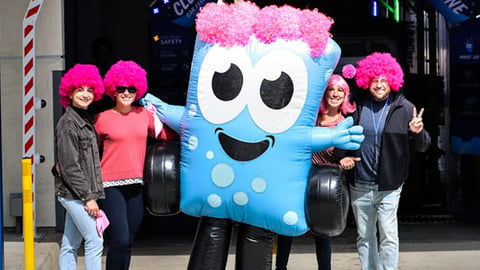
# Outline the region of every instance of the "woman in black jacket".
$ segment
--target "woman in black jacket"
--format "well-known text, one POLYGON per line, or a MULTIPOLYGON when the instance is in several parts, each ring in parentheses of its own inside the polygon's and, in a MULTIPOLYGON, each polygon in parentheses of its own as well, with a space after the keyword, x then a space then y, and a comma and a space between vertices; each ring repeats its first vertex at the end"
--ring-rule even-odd
POLYGON ((91 117, 87 112, 87 108, 92 102, 100 99, 104 91, 103 81, 97 68, 92 65, 77 64, 63 76, 59 88, 59 92, 62 97, 60 101, 66 110, 57 124, 55 141, 57 154, 57 169, 61 172, 56 179, 56 197, 66 210, 65 223, 59 258, 59 269, 76 269, 78 250, 84 238, 85 241, 85 269, 101 269, 101 261, 103 250, 103 239, 96 226, 96 217, 101 213, 96 200, 104 198, 100 168, 100 156, 96 134, 91 117))

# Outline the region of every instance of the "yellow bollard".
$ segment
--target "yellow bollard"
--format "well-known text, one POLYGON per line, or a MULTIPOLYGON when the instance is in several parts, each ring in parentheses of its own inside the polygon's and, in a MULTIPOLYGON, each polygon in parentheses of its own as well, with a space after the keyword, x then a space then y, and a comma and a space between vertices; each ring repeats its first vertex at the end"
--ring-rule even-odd
POLYGON ((34 270, 34 242, 33 209, 33 204, 32 181, 32 158, 22 158, 22 177, 23 211, 23 227, 24 249, 24 270, 34 270))

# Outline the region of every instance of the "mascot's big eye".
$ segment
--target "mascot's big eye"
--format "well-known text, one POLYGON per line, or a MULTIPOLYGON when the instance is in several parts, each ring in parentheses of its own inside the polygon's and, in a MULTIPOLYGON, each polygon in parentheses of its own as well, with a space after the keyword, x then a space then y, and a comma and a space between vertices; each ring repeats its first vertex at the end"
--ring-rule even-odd
POLYGON ((252 69, 249 57, 243 49, 238 47, 228 48, 213 46, 206 54, 200 67, 197 86, 199 107, 202 114, 206 120, 214 124, 223 124, 235 118, 246 107, 245 81, 252 73, 252 69))
POLYGON ((243 78, 241 70, 234 64, 231 64, 229 69, 225 73, 215 72, 212 79, 212 88, 215 96, 219 99, 223 101, 229 101, 234 99, 239 94, 243 84, 243 78))
POLYGON ((248 102, 249 110, 253 119, 258 126, 265 131, 271 133, 280 133, 285 131, 292 127, 301 113, 306 100, 308 85, 308 76, 306 67, 303 59, 291 50, 274 50, 263 56, 255 65, 253 74, 256 87, 255 92, 248 102))
POLYGON ((260 89, 260 93, 262 101, 269 107, 273 109, 281 109, 285 107, 290 101, 292 97, 293 93, 293 83, 289 75, 282 71, 279 78, 273 81, 265 80, 261 83, 260 89))

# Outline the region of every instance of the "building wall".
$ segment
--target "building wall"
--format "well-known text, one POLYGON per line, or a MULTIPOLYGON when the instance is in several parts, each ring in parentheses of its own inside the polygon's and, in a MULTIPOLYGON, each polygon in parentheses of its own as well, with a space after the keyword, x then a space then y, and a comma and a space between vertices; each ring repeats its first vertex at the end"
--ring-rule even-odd
MULTIPOLYGON (((1 0, 0 5, 0 77, 1 107, 2 167, 1 181, 3 186, 3 219, 5 227, 15 226, 15 219, 10 216, 9 203, 10 194, 22 191, 22 180, 21 161, 23 153, 23 137, 22 133, 23 111, 23 86, 22 37, 23 19, 28 6, 29 0, 1 0)), ((46 107, 36 111, 36 139, 35 144, 37 153, 45 156, 45 162, 35 166, 35 214, 37 227, 50 227, 55 226, 54 180, 50 173, 50 169, 54 162, 53 146, 54 140, 53 104, 59 102, 53 99, 52 71, 64 70, 63 17, 63 0, 49 0, 44 2, 36 23, 36 62, 35 85, 36 97, 44 99, 47 103, 46 107)))
MULTIPOLYGON (((102 36, 111 40, 114 45, 114 55, 111 63, 120 59, 132 59, 148 69, 148 1, 108 0, 104 1, 92 0, 45 0, 36 23, 36 97, 46 100, 47 104, 45 108, 36 111, 36 152, 45 157, 45 162, 35 166, 35 193, 36 227, 55 227, 55 207, 54 180, 49 170, 54 163, 54 130, 55 126, 54 113, 60 105, 54 96, 57 92, 57 87, 53 81, 52 72, 66 70, 69 58, 71 66, 75 63, 93 63, 90 52, 91 42, 96 38, 102 36), (66 34, 65 19, 72 25, 66 34), (65 45, 67 37, 71 45, 69 49, 65 45), (64 13, 68 4, 68 14, 64 13)), ((23 117, 22 38, 23 19, 30 0, 1 0, 0 5, 0 78, 2 165, 1 182, 3 186, 3 220, 5 228, 15 226, 15 218, 10 215, 10 193, 22 193, 22 180, 21 161, 23 153, 23 140, 22 127, 23 117)))

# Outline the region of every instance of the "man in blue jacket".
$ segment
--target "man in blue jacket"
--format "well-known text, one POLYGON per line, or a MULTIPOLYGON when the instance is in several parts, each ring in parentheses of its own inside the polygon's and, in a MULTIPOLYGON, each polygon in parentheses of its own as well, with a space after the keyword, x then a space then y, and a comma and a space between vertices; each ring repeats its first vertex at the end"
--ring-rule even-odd
POLYGON ((362 159, 355 164, 354 176, 350 184, 350 191, 352 208, 357 227, 357 247, 361 263, 361 270, 377 270, 398 269, 399 242, 397 212, 403 184, 408 175, 410 146, 416 151, 425 152, 430 145, 430 137, 423 124, 422 120, 423 108, 417 113, 415 106, 398 91, 403 84, 404 73, 395 58, 387 53, 373 53, 357 62, 356 82, 359 87, 366 90, 361 92, 356 100, 357 110, 353 116, 356 124, 363 126, 365 139, 359 150, 355 151, 356 156, 362 159), (377 222, 379 233, 379 242, 377 238, 377 222))

